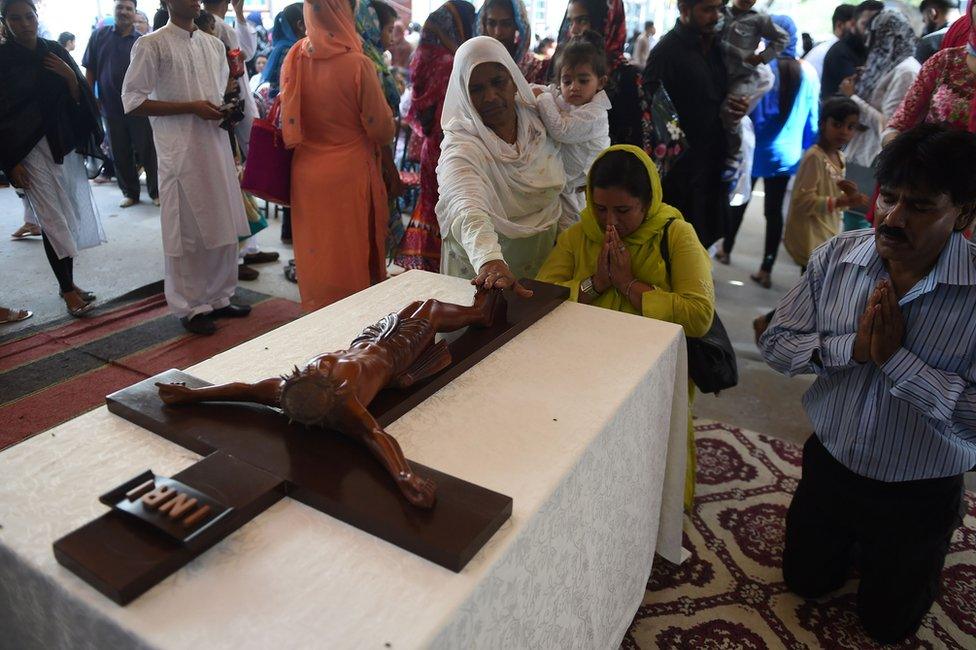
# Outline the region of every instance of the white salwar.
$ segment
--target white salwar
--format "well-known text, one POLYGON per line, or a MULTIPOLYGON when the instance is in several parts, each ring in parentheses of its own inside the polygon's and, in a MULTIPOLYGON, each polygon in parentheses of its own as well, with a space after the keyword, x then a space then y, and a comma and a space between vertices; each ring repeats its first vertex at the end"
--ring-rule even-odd
POLYGON ((565 187, 561 195, 562 213, 559 224, 560 230, 564 230, 579 221, 579 216, 585 206, 585 188, 589 169, 600 154, 610 146, 608 112, 612 106, 606 91, 600 90, 589 103, 579 106, 568 104, 558 93, 555 87, 548 87, 537 98, 537 105, 540 117, 550 136, 561 145, 561 154, 567 179, 565 187))
POLYGON ((457 50, 442 113, 443 143, 437 171, 441 196, 435 208, 443 239, 441 272, 470 279, 487 261, 504 260, 517 277, 534 277, 554 245, 562 209, 559 198, 566 181, 558 146, 548 135, 536 111, 534 94, 508 52, 498 40, 482 36, 468 40, 457 50), (482 63, 498 63, 506 67, 517 87, 516 106, 518 121, 517 141, 514 145, 506 143, 484 124, 470 100, 468 85, 472 70, 482 63))
MULTIPOLYGON (((215 121, 204 120, 192 114, 151 117, 158 160, 163 247, 166 258, 166 297, 174 315, 191 318, 228 305, 237 283, 237 238, 250 235, 233 157, 227 135, 215 121)), ((132 49, 132 59, 124 81, 122 98, 125 111, 131 112, 149 99, 173 102, 209 101, 221 105, 229 73, 224 46, 219 40, 200 31, 189 32, 170 23, 162 28, 137 40, 132 49)))
POLYGON ((59 259, 77 256, 79 250, 95 247, 107 241, 93 197, 82 156, 75 152, 68 153, 60 165, 54 161, 46 136, 42 138, 22 161, 31 185, 25 192, 26 222, 39 225, 59 259))

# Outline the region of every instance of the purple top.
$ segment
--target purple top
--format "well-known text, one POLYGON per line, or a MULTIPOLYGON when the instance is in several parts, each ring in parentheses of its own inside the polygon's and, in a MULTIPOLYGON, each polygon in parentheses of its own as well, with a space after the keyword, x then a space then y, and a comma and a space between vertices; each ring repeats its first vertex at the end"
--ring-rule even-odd
POLYGON ((96 82, 96 95, 100 99, 102 115, 109 118, 122 118, 125 114, 121 99, 122 86, 130 61, 130 55, 133 44, 140 35, 134 28, 128 36, 121 36, 114 26, 106 26, 95 31, 90 40, 83 57, 82 66, 93 71, 96 82))

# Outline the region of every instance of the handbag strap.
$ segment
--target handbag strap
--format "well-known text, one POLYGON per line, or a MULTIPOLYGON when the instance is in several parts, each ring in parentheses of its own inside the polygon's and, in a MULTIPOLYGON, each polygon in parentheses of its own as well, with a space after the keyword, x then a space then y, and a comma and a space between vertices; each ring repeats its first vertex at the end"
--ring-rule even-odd
POLYGON ((274 100, 267 116, 268 121, 278 130, 279 127, 281 104, 281 98, 279 94, 274 100))
POLYGON ((662 231, 662 238, 660 244, 660 252, 665 264, 666 272, 670 284, 671 272, 671 263, 669 249, 668 233, 671 225, 677 218, 671 218, 666 222, 662 231))

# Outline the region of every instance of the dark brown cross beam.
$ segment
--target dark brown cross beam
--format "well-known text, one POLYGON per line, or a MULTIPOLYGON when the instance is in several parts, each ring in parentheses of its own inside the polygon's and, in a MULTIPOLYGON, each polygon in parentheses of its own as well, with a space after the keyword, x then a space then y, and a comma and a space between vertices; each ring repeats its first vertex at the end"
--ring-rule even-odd
MULTIPOLYGON (((432 510, 417 509, 406 501, 387 473, 364 447, 338 433, 289 424, 280 412, 267 406, 223 403, 166 407, 159 398, 155 383, 182 381, 194 388, 208 383, 174 369, 108 396, 108 410, 206 458, 172 477, 235 508, 228 520, 189 547, 163 540, 142 522, 113 510, 54 543, 57 560, 121 605, 132 600, 286 495, 453 571, 460 571, 511 515, 513 499, 411 461, 417 473, 437 482, 437 502, 432 510)), ((385 389, 368 408, 384 428, 561 304, 569 296, 566 288, 523 279, 536 295, 524 300, 507 291, 491 329, 471 328, 450 337, 452 365, 434 376, 407 389, 385 389)))

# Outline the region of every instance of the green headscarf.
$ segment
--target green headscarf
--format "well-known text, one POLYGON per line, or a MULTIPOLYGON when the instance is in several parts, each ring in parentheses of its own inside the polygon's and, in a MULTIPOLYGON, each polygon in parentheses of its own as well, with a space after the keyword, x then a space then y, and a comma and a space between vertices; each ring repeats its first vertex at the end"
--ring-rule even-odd
POLYGON ((616 151, 628 152, 637 158, 646 167, 651 187, 651 201, 647 209, 644 220, 638 228, 623 240, 633 255, 634 249, 646 244, 654 235, 662 230, 666 222, 671 219, 683 220, 681 213, 675 208, 663 202, 663 193, 659 174, 654 163, 642 149, 631 145, 614 145, 602 152, 593 163, 586 187, 586 206, 581 215, 581 222, 587 238, 602 245, 605 235, 596 218, 592 200, 592 168, 608 153, 616 151))

